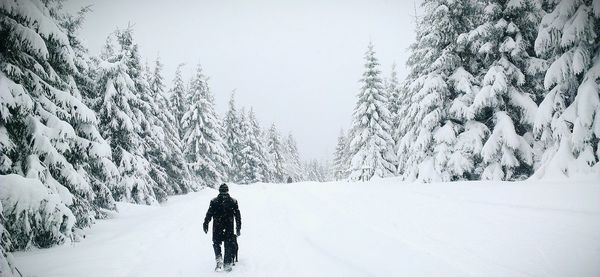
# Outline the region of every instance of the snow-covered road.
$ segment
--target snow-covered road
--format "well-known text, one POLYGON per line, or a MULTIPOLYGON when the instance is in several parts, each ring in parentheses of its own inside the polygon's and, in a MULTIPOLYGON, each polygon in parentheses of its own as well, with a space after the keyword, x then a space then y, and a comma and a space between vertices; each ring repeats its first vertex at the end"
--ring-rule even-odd
MULTIPOLYGON (((593 182, 547 183, 525 182, 510 183, 488 182, 466 182, 431 184, 405 184, 386 179, 367 183, 335 183, 257 184, 246 186, 231 186, 231 195, 239 200, 243 223, 242 235, 239 239, 241 260, 230 276, 600 276, 600 185, 593 182)), ((214 263, 210 236, 202 233, 202 222, 210 199, 218 193, 207 189, 196 193, 171 198, 168 203, 160 207, 154 207, 120 204, 121 213, 114 219, 101 221, 88 231, 87 238, 79 243, 47 249, 15 253, 18 267, 25 276, 207 276, 225 274, 212 272, 214 263)))

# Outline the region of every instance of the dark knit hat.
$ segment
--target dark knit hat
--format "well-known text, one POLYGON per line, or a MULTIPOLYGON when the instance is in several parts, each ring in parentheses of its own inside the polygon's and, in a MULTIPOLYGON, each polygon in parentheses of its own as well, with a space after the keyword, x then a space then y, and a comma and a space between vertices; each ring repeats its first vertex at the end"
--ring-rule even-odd
POLYGON ((220 193, 227 193, 229 190, 228 186, 224 183, 220 185, 219 190, 220 193))

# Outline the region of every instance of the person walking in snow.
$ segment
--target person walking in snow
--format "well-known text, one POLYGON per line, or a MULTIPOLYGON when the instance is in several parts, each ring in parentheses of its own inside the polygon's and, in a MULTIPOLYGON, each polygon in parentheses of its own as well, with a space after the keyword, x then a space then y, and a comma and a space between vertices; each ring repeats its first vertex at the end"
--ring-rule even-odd
POLYGON ((227 185, 224 182, 219 188, 219 195, 211 200, 204 222, 203 227, 204 232, 208 234, 208 227, 212 218, 213 222, 213 232, 212 236, 215 255, 217 265, 215 270, 222 270, 231 271, 231 267, 233 263, 233 259, 237 254, 237 241, 236 236, 240 236, 241 224, 241 216, 237 200, 231 197, 228 192, 229 190, 227 185), (221 244, 224 244, 224 258, 222 255, 221 244), (234 235, 234 220, 235 222, 236 231, 234 235))

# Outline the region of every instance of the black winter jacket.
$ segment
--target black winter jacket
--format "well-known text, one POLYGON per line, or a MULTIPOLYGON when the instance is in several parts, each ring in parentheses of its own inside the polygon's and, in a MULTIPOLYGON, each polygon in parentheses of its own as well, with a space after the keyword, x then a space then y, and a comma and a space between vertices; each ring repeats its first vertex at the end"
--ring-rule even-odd
POLYGON ((227 193, 222 193, 213 199, 212 199, 204 221, 204 227, 207 228, 210 221, 213 220, 213 240, 217 240, 221 241, 226 239, 226 238, 234 236, 234 221, 235 219, 236 230, 241 230, 241 216, 238 205, 237 200, 233 198, 227 193))

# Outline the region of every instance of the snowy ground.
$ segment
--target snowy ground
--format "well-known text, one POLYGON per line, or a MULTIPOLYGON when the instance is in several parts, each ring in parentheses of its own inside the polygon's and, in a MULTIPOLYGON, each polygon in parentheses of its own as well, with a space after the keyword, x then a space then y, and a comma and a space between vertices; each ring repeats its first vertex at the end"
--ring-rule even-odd
MULTIPOLYGON (((334 183, 260 184, 248 186, 232 186, 231 194, 239 200, 243 223, 242 235, 239 239, 241 260, 230 276, 600 276, 600 182, 508 183, 476 182, 429 184, 406 184, 384 180, 365 183, 334 183)), ((86 239, 80 243, 48 249, 15 253, 19 269, 27 276, 207 276, 223 274, 212 272, 214 263, 210 237, 202 232, 202 221, 210 199, 217 194, 214 189, 172 198, 162 208, 121 204, 118 218, 99 222, 89 231, 86 239)))

